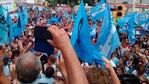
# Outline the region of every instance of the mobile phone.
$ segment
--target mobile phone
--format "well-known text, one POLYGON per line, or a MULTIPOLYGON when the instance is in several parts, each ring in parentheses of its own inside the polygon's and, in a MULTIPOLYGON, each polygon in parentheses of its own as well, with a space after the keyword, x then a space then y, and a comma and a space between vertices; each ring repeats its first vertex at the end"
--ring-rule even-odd
POLYGON ((53 54, 54 52, 54 47, 47 42, 47 40, 43 40, 38 38, 35 38, 35 42, 34 49, 35 51, 45 53, 49 55, 53 54))
POLYGON ((35 43, 34 50, 40 52, 46 53, 50 55, 54 53, 54 47, 47 42, 48 39, 52 40, 50 39, 52 39, 52 35, 51 34, 47 29, 49 27, 44 27, 36 26, 35 29, 34 33, 35 39, 35 43))
POLYGON ((35 29, 34 34, 35 38, 42 39, 43 40, 52 39, 52 37, 50 33, 47 29, 49 27, 43 26, 44 27, 39 26, 35 26, 35 29))

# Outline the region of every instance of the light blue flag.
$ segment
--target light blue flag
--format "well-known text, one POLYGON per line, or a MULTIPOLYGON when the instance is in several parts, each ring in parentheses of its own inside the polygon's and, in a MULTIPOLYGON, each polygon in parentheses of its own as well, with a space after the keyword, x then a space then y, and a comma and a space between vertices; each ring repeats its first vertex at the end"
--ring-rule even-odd
POLYGON ((24 14, 23 17, 22 17, 22 13, 24 13, 22 12, 22 13, 20 11, 18 13, 19 16, 18 16, 18 21, 10 26, 10 30, 9 31, 10 31, 9 42, 11 42, 12 41, 12 38, 15 38, 19 36, 23 33, 23 31, 25 31, 25 26, 22 26, 26 24, 25 20, 24 20, 24 14), (23 23, 23 21, 25 22, 23 23), (23 20, 21 21, 21 20, 23 20), (22 18, 23 18, 23 19, 22 18))
POLYGON ((128 23, 129 22, 125 23, 123 27, 119 29, 119 32, 122 33, 126 33, 128 29, 128 23))
POLYGON ((124 24, 125 24, 122 18, 118 18, 117 21, 117 25, 121 28, 123 28, 124 24))
POLYGON ((39 12, 39 8, 37 7, 35 7, 34 10, 35 12, 39 12))
POLYGON ((117 24, 119 27, 119 32, 122 33, 126 33, 128 28, 128 22, 130 17, 126 16, 122 17, 124 18, 118 18, 117 23, 117 24))
POLYGON ((143 12, 145 13, 138 14, 137 17, 135 21, 137 25, 137 26, 141 26, 148 23, 149 15, 149 13, 147 12, 143 12))
POLYGON ((92 39, 96 37, 96 30, 97 24, 95 23, 90 29, 91 40, 92 39))
POLYGON ((28 12, 27 8, 23 8, 21 9, 20 9, 19 13, 20 23, 22 30, 23 33, 25 30, 25 26, 27 25, 28 21, 28 12))
POLYGON ((47 11, 46 7, 44 7, 43 6, 42 11, 47 11))
POLYGON ((144 30, 149 31, 149 23, 144 26, 144 30))
POLYGON ((34 21, 35 25, 37 24, 38 18, 42 15, 39 13, 37 13, 34 21))
POLYGON ((134 44, 136 39, 135 36, 135 13, 134 16, 133 14, 129 20, 128 25, 128 33, 127 31, 128 38, 130 45, 133 45, 134 44))
POLYGON ((8 32, 9 30, 8 37, 8 41, 9 43, 13 40, 12 39, 10 35, 12 32, 10 30, 12 25, 12 21, 9 11, 7 11, 6 24, 7 22, 8 28, 8 32))
POLYGON ((73 22, 75 22, 75 18, 73 12, 71 15, 71 20, 72 18, 73 22))
POLYGON ((117 24, 120 28, 121 30, 124 26, 125 28, 125 25, 128 23, 129 17, 124 17, 122 18, 118 18, 117 20, 117 24))
POLYGON ((147 24, 148 22, 149 17, 148 19, 141 20, 138 24, 137 22, 137 26, 142 26, 143 24, 147 24))
MULTIPOLYGON (((86 12, 83 1, 82 0, 77 14, 76 21, 75 21, 73 30, 71 39, 71 43, 80 60, 84 62, 91 63, 93 63, 95 58, 95 56, 99 55, 100 54, 95 55, 94 53, 93 46, 91 40, 90 32, 89 27, 88 20, 86 12)), ((101 57, 96 57, 99 62, 101 61, 101 57)))
POLYGON ((122 33, 127 33, 130 45, 134 44, 135 40, 136 40, 135 35, 135 25, 136 27, 135 22, 137 20, 138 14, 133 12, 131 13, 129 13, 126 15, 120 20, 119 19, 117 24, 120 26, 119 32, 120 31, 122 33), (120 22, 121 21, 123 22, 120 22))
POLYGON ((63 12, 63 17, 66 17, 68 20, 70 18, 68 13, 65 9, 63 12))
POLYGON ((136 19, 135 17, 135 21, 137 25, 137 26, 141 26, 147 22, 147 19, 149 19, 149 13, 148 12, 145 12, 137 14, 136 19))
POLYGON ((49 21, 48 19, 48 24, 59 23, 61 19, 61 16, 60 18, 52 17, 49 21))
POLYGON ((143 29, 147 31, 149 31, 149 18, 147 22, 143 27, 143 29))
POLYGON ((10 26, 12 25, 12 20, 9 12, 8 11, 6 19, 6 23, 10 26))
POLYGON ((6 21, 7 13, 9 12, 5 11, 5 10, 1 5, 0 7, 0 45, 2 45, 6 43, 8 38, 8 26, 6 21))
POLYGON ((130 13, 126 14, 123 18, 118 18, 117 23, 117 24, 120 28, 121 30, 126 29, 128 24, 127 24, 132 15, 138 15, 135 13, 130 13))
POLYGON ((103 13, 104 13, 106 7, 105 4, 105 0, 100 0, 100 1, 96 6, 91 9, 91 18, 93 22, 97 22, 96 21, 101 19, 104 15, 103 13))
POLYGON ((12 40, 12 38, 15 38, 21 35, 22 33, 22 28, 18 26, 18 23, 14 23, 16 24, 12 24, 12 26, 10 26, 10 40, 12 40))
POLYGON ((100 33, 99 34, 97 41, 95 45, 95 48, 107 58, 110 58, 111 54, 115 51, 115 49, 119 47, 120 43, 118 34, 115 26, 114 25, 113 19, 110 11, 110 7, 108 3, 107 2, 105 11, 104 13, 103 20, 100 33))
POLYGON ((69 23, 71 19, 71 18, 65 8, 63 12, 63 18, 64 16, 67 20, 67 23, 69 23))

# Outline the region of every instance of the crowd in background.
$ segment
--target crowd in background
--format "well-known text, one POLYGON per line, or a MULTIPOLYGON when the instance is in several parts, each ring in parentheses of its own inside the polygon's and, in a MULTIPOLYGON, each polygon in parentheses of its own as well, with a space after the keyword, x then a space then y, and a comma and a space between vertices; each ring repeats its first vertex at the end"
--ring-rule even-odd
MULTIPOLYGON (((59 28, 63 28, 66 31, 70 38, 71 38, 72 28, 73 30, 74 22, 73 20, 70 16, 69 21, 67 17, 60 17, 63 15, 60 13, 51 14, 50 12, 37 12, 33 10, 30 10, 28 14, 29 14, 29 21, 26 27, 26 31, 21 35, 13 39, 11 43, 6 43, 5 45, 1 46, 0 47, 0 59, 1 57, 0 66, 0 79, 0 84, 22 84, 18 81, 20 81, 24 84, 31 82, 34 82, 31 80, 35 80, 38 79, 38 83, 37 82, 37 80, 34 84, 66 84, 71 84, 67 81, 69 81, 68 75, 71 75, 66 71, 66 67, 67 65, 64 61, 66 58, 63 57, 61 52, 58 48, 54 47, 54 52, 51 56, 45 53, 39 52, 34 51, 34 40, 35 42, 34 34, 34 30, 36 25, 41 26, 49 26, 48 22, 49 18, 55 17, 58 18, 62 18, 60 22, 56 23, 52 23, 59 28), (28 76, 24 73, 32 74, 28 76), (39 63, 36 59, 40 60, 39 63), (36 55, 36 58, 32 57, 36 55), (17 75, 21 73, 21 76, 17 75), (1 82, 1 81, 5 81, 6 82, 1 82), (25 62, 24 64, 23 66, 23 62, 25 62), (38 77, 36 77, 37 75, 38 73, 38 77), (31 65, 29 66, 26 65, 31 65), (37 70, 35 69, 38 68, 37 70), (22 77, 27 77, 25 78, 22 77)), ((82 67, 90 84, 116 84, 120 82, 114 82, 116 77, 115 73, 118 75, 119 79, 122 84, 149 84, 149 35, 139 37, 137 41, 131 46, 130 45, 126 34, 124 33, 120 33, 119 35, 121 43, 120 47, 116 50, 115 51, 110 58, 110 60, 104 59, 105 63, 107 63, 106 69, 101 68, 101 66, 97 66, 82 62, 82 67)), ((100 31, 101 22, 100 20, 97 24, 96 34, 92 39, 93 44, 95 44, 98 36, 98 34, 100 31)), ((89 18, 89 27, 93 26, 93 22, 89 18)), ((17 20, 17 16, 12 19, 13 23, 17 20)), ((78 77, 79 79, 79 74, 78 77)))

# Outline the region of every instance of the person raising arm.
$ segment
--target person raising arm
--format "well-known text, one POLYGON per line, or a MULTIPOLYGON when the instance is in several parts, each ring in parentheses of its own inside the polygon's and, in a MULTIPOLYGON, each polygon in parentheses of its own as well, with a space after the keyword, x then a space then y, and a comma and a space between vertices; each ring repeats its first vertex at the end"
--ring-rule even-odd
POLYGON ((68 36, 64 30, 63 29, 59 29, 59 28, 55 26, 52 26, 48 28, 48 29, 51 34, 53 38, 53 40, 48 40, 49 43, 55 47, 61 50, 64 60, 64 63, 66 68, 68 80, 69 84, 88 84, 88 82, 84 72, 78 59, 71 45, 70 40, 68 36))
POLYGON ((112 84, 121 84, 119 79, 111 64, 109 60, 104 57, 102 57, 102 59, 105 63, 105 66, 107 70, 108 70, 112 80, 112 84))

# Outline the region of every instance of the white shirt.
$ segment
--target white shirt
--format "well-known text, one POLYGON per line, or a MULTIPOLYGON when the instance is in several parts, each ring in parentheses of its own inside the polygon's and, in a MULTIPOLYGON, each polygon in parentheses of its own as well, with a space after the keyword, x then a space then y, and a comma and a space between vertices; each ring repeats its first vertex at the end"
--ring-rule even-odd
POLYGON ((8 65, 4 66, 3 67, 4 75, 7 76, 11 75, 10 74, 10 70, 8 66, 8 65))

